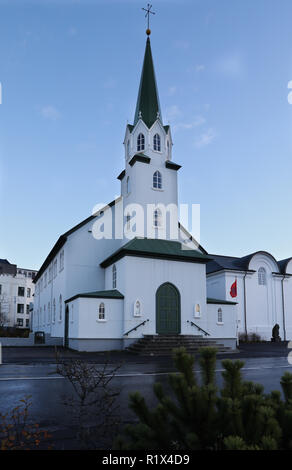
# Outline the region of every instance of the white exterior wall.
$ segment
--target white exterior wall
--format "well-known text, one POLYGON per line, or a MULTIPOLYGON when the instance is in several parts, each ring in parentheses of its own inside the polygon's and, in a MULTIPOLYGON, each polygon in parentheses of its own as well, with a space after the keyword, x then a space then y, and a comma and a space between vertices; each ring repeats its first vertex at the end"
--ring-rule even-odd
MULTIPOLYGON (((121 246, 121 240, 109 239, 105 239, 97 240, 93 235, 93 226, 97 219, 89 222, 68 236, 66 243, 56 255, 41 277, 37 282, 35 298, 34 317, 33 327, 34 331, 42 330, 54 337, 64 337, 64 318, 65 306, 64 302, 69 298, 80 293, 96 291, 104 289, 104 271, 99 265, 104 259, 121 246), (57 276, 53 278, 51 282, 48 282, 49 268, 54 266, 54 262, 57 258, 57 276), (60 254, 64 249, 64 269, 60 271, 60 254), (54 300, 56 307, 56 318, 53 322, 53 310, 54 300), (60 307, 59 300, 61 295, 62 301, 62 314, 60 318, 60 307), (49 302, 51 311, 50 320, 47 314, 49 302), (45 274, 47 274, 47 283, 45 286, 45 274), (46 309, 46 320, 44 317, 44 309, 46 309)), ((112 215, 114 221, 115 208, 111 207, 112 215)), ((111 229, 115 230, 114 223, 111 229)))
POLYGON ((274 276, 272 272, 279 272, 278 266, 272 257, 259 253, 254 256, 250 262, 249 269, 257 271, 246 280, 247 304, 247 331, 258 333, 262 339, 270 340, 272 335, 272 328, 277 322, 280 326, 280 336, 283 335, 283 320, 282 303, 281 286, 279 278, 274 276), (258 280, 258 269, 261 267, 265 268, 267 281, 266 285, 259 285, 258 280))
POLYGON ((212 338, 228 338, 232 339, 237 338, 237 326, 236 322, 237 314, 237 305, 217 304, 207 304, 207 330, 210 334, 212 338), (222 323, 218 323, 218 309, 221 308, 222 312, 222 323))
MULTIPOLYGON (((167 144, 167 140, 170 144, 170 150, 172 146, 170 133, 166 135, 165 131, 159 120, 157 120, 149 130, 144 123, 140 120, 131 134, 127 129, 125 140, 125 175, 121 182, 121 194, 123 198, 124 209, 132 204, 139 204, 143 208, 144 214, 144 223, 142 227, 138 226, 136 236, 152 238, 156 237, 155 232, 151 233, 149 230, 153 231, 152 222, 153 218, 151 216, 147 231, 147 204, 161 204, 165 206, 172 205, 178 206, 177 171, 165 167, 165 162, 171 158, 171 151, 168 153, 167 144), (131 158, 138 153, 142 153, 151 159, 150 164, 137 161, 133 166, 129 165, 131 158), (162 176, 162 189, 153 188, 153 175, 158 169, 162 176), (141 132, 145 137, 145 149, 141 152, 137 152, 137 137, 141 132), (156 133, 160 134, 161 142, 161 151, 154 151, 153 146, 153 138, 156 133), (130 140, 131 144, 130 156, 127 159, 127 141, 130 140), (129 176, 130 182, 130 190, 128 194, 127 190, 127 180, 129 176)), ((158 237, 169 239, 170 237, 169 222, 167 218, 166 237, 163 231, 158 231, 158 237)), ((177 229, 178 223, 177 215, 174 224, 177 229)))
MULTIPOLYGON (((194 308, 197 303, 201 308, 201 318, 198 323, 202 328, 207 329, 207 323, 206 286, 205 277, 205 264, 152 259, 129 257, 127 256, 116 262, 117 274, 117 288, 124 296, 124 333, 145 320, 149 319, 146 325, 131 333, 128 338, 138 338, 145 334, 156 334, 156 292, 160 285, 166 282, 173 283, 180 293, 181 303, 181 334, 198 334, 186 321, 194 319, 194 308), (137 299, 141 302, 141 317, 134 317, 134 304, 137 299)), ((112 289, 112 265, 106 268, 105 283, 106 290, 112 289)))
POLYGON ((123 332, 122 324, 123 322, 123 299, 79 298, 67 303, 69 310, 69 322, 68 339, 94 339, 98 338, 105 339, 121 339, 123 332), (99 320, 98 316, 100 302, 105 304, 105 320, 99 320))

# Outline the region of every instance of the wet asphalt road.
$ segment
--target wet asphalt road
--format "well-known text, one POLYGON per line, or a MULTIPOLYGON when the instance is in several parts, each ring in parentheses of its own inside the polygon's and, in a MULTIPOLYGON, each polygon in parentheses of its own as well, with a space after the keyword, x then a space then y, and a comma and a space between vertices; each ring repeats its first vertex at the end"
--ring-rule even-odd
MULTIPOLYGON (((57 448, 76 448, 76 444, 72 439, 72 417, 68 409, 63 403, 63 396, 73 395, 71 385, 63 378, 57 374, 52 351, 43 349, 37 355, 37 350, 25 351, 21 348, 3 348, 3 363, 0 367, 0 390, 1 394, 0 409, 1 413, 9 411, 26 395, 31 395, 32 405, 30 411, 30 415, 33 421, 39 423, 40 427, 47 430, 57 437, 57 448)), ((171 358, 144 358, 123 354, 111 356, 110 362, 123 362, 112 384, 121 390, 119 401, 121 418, 124 423, 134 421, 135 417, 128 406, 128 397, 130 392, 141 391, 150 407, 156 403, 152 391, 153 384, 158 381, 167 386, 167 377, 169 372, 174 370, 171 358)), ((249 351, 243 351, 239 354, 231 354, 224 356, 233 359, 244 357, 245 366, 242 370, 244 379, 258 382, 262 384, 266 392, 280 388, 280 380, 285 371, 292 371, 292 367, 287 360, 288 352, 287 348, 280 348, 265 352, 257 350, 259 356, 263 353, 266 357, 253 357, 257 353, 251 347, 249 351)), ((86 361, 98 363, 99 369, 109 356, 99 354, 97 358, 92 355, 82 356, 86 361)), ((216 365, 216 381, 219 388, 222 382, 221 377, 222 366, 219 358, 216 365)), ((199 366, 195 364, 195 370, 199 370, 199 366)))

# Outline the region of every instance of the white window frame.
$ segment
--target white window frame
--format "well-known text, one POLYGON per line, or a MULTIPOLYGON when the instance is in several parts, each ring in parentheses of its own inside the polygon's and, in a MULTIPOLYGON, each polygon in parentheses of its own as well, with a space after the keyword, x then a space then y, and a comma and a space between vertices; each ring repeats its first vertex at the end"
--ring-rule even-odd
POLYGON ((217 311, 217 323, 218 325, 222 325, 224 324, 223 319, 223 311, 221 307, 219 307, 217 311))
POLYGON ((140 317, 142 316, 141 309, 141 301, 139 299, 136 299, 135 303, 134 301, 134 309, 133 316, 136 317, 140 317), (138 306, 136 305, 139 304, 138 306))
POLYGON ((194 310, 194 318, 201 318, 201 307, 199 303, 197 303, 196 305, 195 303, 194 310))
POLYGON ((154 151, 161 152, 161 138, 159 134, 157 133, 156 133, 153 138, 153 147, 154 151))
POLYGON ((139 133, 139 135, 137 137, 137 151, 140 152, 145 150, 145 137, 143 133, 139 133))
POLYGON ((162 227, 162 213, 160 209, 158 208, 159 209, 155 209, 153 213, 153 227, 156 229, 161 229, 162 227))
POLYGON ((163 189, 162 182, 162 175, 160 171, 158 170, 156 170, 153 175, 153 179, 152 183, 153 185, 153 189, 157 189, 161 190, 163 189))
POLYGON ((267 285, 267 273, 265 268, 264 267, 260 267, 258 270, 258 285, 265 286, 267 285))
POLYGON ((99 305, 98 312, 98 320, 96 321, 101 322, 105 322, 106 320, 105 307, 105 303, 103 302, 102 301, 99 305))
POLYGON ((117 287, 117 269, 115 263, 112 267, 112 285, 113 289, 116 289, 117 287))

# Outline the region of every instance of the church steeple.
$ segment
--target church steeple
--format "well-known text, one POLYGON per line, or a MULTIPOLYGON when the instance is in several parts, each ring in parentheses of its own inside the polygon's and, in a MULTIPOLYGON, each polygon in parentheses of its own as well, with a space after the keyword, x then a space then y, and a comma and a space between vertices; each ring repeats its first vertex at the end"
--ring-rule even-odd
POLYGON ((152 55, 150 41, 149 36, 147 39, 144 60, 136 108, 134 122, 135 127, 140 117, 149 129, 159 117, 162 123, 162 120, 159 100, 152 55))

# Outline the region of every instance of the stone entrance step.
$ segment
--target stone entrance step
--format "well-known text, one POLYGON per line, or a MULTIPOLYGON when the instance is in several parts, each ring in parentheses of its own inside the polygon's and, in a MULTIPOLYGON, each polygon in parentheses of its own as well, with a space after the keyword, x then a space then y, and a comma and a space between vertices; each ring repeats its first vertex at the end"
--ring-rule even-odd
POLYGON ((232 349, 216 341, 203 336, 195 335, 145 335, 127 348, 128 351, 138 355, 153 355, 158 356, 171 355, 174 348, 183 347, 190 353, 196 353, 203 347, 215 347, 219 353, 229 351, 232 349))

